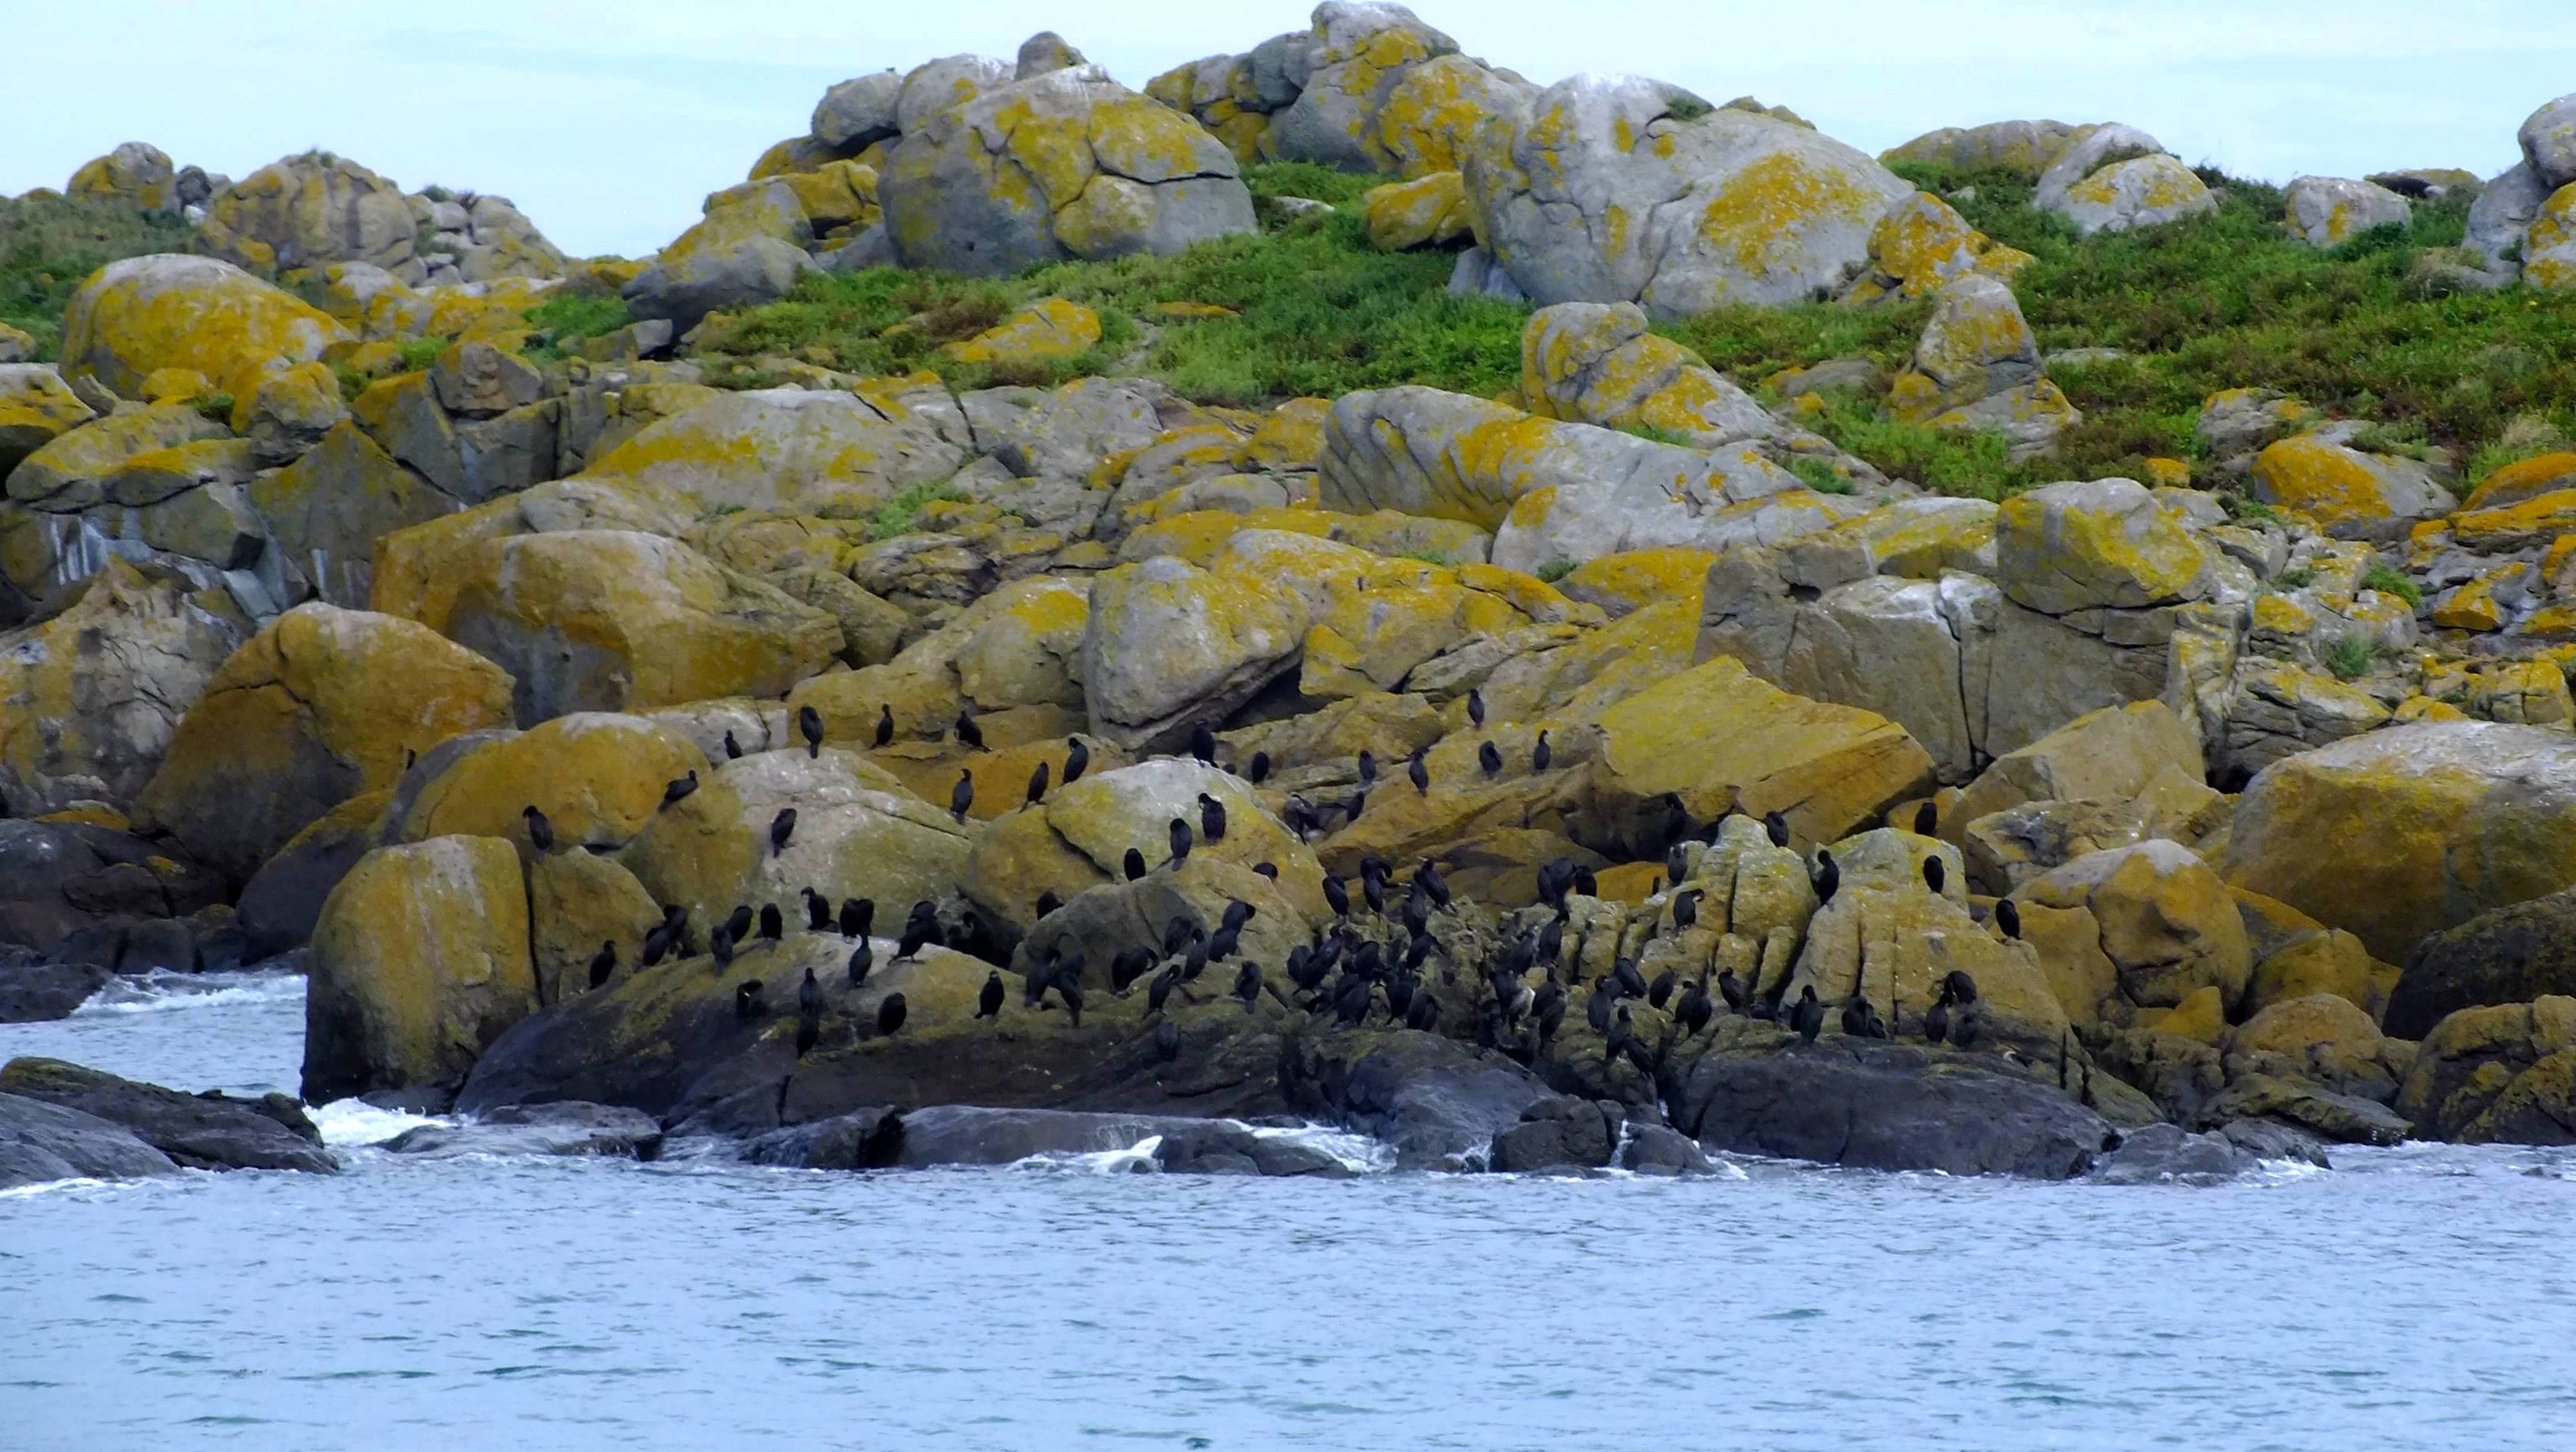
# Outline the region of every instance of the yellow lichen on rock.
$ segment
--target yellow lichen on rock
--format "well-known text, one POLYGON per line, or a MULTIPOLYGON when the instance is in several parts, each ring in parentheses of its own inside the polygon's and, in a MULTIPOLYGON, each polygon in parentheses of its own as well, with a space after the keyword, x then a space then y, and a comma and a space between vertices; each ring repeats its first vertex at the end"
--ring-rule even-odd
POLYGON ((969 339, 947 345, 940 350, 946 356, 961 363, 1026 368, 1078 358, 1099 343, 1102 335, 1100 319, 1091 309, 1052 296, 1022 308, 993 327, 969 339))
POLYGON ((1366 228, 1372 245, 1382 251, 1396 252, 1424 246, 1447 245, 1469 235, 1470 219, 1460 174, 1454 170, 1433 172, 1414 180, 1391 183, 1371 189, 1362 199, 1366 228))
POLYGON ((326 347, 349 337, 348 331, 328 315, 224 262, 202 257, 156 255, 111 262, 84 281, 65 309, 62 352, 66 376, 90 375, 121 395, 140 398, 144 381, 160 368, 190 368, 237 398, 255 389, 258 378, 272 367, 318 361, 326 347))

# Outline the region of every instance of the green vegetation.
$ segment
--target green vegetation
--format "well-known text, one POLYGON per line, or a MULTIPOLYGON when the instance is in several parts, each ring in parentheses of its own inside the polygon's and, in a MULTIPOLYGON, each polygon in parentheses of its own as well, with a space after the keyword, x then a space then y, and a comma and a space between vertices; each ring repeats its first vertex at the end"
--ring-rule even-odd
POLYGON ((1578 568, 1578 561, 1561 557, 1541 563, 1534 573, 1543 583, 1554 584, 1578 568))
POLYGON ((1444 568, 1454 568, 1458 562, 1449 552, 1426 548, 1398 552, 1396 557, 1444 568))
POLYGON ((1799 456, 1789 461, 1787 468, 1810 488, 1822 494, 1849 494, 1853 492, 1852 482, 1836 473, 1831 465, 1820 459, 1799 456))
POLYGON ((554 290, 524 315, 534 334, 526 351, 531 360, 542 365, 574 351, 573 345, 583 339, 606 335, 635 321, 623 302, 615 293, 568 284, 554 290))
POLYGON ((189 406, 201 416, 211 421, 228 425, 237 400, 233 394, 219 391, 202 395, 189 400, 189 406))
POLYGON ((2360 579, 2360 587, 2404 599, 2410 608, 2421 607, 2422 592, 2418 584, 2404 573, 2385 564, 2374 564, 2360 579))
POLYGON ((62 312, 72 293, 91 272, 111 261, 138 255, 185 250, 194 228, 173 214, 142 214, 120 205, 35 194, 15 199, 0 198, 0 321, 29 333, 36 340, 39 360, 55 357, 59 344, 62 312))
POLYGON ((2325 649, 2322 659, 2328 670, 2339 679, 2349 681, 2367 674, 2377 659, 2378 648, 2369 636, 2356 632, 2340 637, 2325 649))
POLYGON ((868 531, 871 541, 880 541, 915 531, 918 526, 918 516, 927 505, 934 502, 962 500, 965 496, 949 482, 942 480, 913 485, 901 491, 868 518, 868 531))
POLYGON ((1620 431, 1651 442, 1669 445, 1690 446, 1692 441, 1689 435, 1676 430, 1641 422, 1621 426, 1620 431))
POLYGON ((2284 591, 2304 588, 2315 583, 2318 571, 2312 566, 2301 566, 2286 570, 2275 578, 2274 583, 2277 588, 2284 591))
POLYGON ((427 369, 450 344, 450 340, 439 337, 408 337, 393 340, 393 344, 402 361, 403 372, 427 369))

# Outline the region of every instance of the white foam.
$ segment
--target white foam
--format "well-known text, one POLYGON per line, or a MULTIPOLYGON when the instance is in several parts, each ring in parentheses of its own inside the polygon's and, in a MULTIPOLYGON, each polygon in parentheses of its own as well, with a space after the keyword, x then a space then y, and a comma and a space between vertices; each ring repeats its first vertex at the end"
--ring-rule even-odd
POLYGON ((1329 1125, 1311 1123, 1295 1127, 1255 1127, 1250 1130, 1256 1138, 1285 1140, 1322 1151, 1356 1173, 1378 1173, 1391 1169, 1396 1161, 1392 1148, 1372 1137, 1329 1125))
POLYGON ((75 1016, 131 1015, 223 1005, 283 1004, 303 1000, 306 982, 300 974, 272 972, 218 972, 194 974, 157 969, 144 974, 114 977, 75 1011, 75 1016))
POLYGON ((354 1098, 335 1101, 308 1111, 326 1146, 335 1148, 374 1145, 390 1140, 410 1129, 426 1125, 452 1125, 457 1121, 382 1109, 354 1098))

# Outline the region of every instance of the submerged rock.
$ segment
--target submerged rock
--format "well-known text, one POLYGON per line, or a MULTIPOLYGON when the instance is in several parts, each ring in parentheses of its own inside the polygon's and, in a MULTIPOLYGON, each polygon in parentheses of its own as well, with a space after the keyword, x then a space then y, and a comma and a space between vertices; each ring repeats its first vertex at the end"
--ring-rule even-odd
POLYGON ((2194 1134, 2172 1124, 2154 1124, 2130 1132, 2096 1169, 2093 1177, 2102 1184, 2127 1185, 2162 1183, 2212 1184, 2237 1177, 2257 1166, 2258 1157, 2220 1134, 2194 1134))
POLYGON ((0 1092, 0 1190, 76 1178, 125 1179, 178 1173, 180 1165, 120 1125, 100 1117, 20 1095, 0 1092))
POLYGON ((575 1102, 500 1107, 469 1121, 452 1125, 423 1125, 406 1131, 383 1146, 388 1152, 439 1158, 474 1155, 622 1157, 649 1161, 659 1156, 663 1138, 661 1126, 651 1117, 635 1110, 575 1102))
POLYGON ((51 963, 39 961, 33 953, 23 948, 0 946, 0 1023, 21 1023, 59 1020, 70 1015, 113 975, 107 966, 84 963, 51 963))
POLYGON ((0 1068, 0 1093, 39 1100, 120 1125, 182 1167, 208 1169, 275 1169, 335 1174, 339 1167, 296 1101, 278 1093, 248 1101, 212 1091, 194 1096, 52 1059, 21 1057, 0 1068))

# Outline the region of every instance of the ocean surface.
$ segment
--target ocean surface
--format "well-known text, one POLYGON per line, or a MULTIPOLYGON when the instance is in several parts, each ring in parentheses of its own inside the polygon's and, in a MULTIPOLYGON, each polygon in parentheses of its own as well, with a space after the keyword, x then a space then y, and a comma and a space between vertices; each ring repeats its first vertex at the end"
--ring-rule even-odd
MULTIPOLYGON (((2434 1147, 2337 1153, 2334 1171, 2287 1167, 2218 1188, 2052 1185, 1847 1172, 1742 1160, 1698 1181, 1373 1175, 1335 1183, 1137 1174, 1132 1154, 981 1170, 856 1175, 747 1168, 710 1153, 652 1164, 483 1157, 422 1162, 367 1147, 414 1121, 344 1103, 316 1115, 350 1166, 341 1177, 204 1172, 131 1185, 76 1183, 0 1194, 0 1447, 15 1449, 923 1448, 1724 1449, 1892 1448, 2493 1449, 2569 1446, 2576 1427, 2576 1153, 2434 1147)), ((62 1023, 0 1027, 0 1056, 45 1053, 181 1088, 294 1089, 302 1032, 301 981, 238 975, 127 986, 62 1023)))

